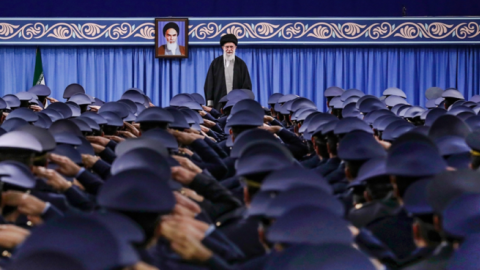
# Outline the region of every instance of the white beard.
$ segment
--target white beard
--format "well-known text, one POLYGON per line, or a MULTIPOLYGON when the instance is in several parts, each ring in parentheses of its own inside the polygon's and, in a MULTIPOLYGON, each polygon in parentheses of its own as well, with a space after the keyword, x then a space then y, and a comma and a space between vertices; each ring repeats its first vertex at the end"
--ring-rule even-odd
POLYGON ((231 61, 235 59, 235 52, 233 52, 233 53, 229 55, 224 51, 224 56, 225 60, 230 61, 231 61))
POLYGON ((178 47, 177 42, 176 40, 175 43, 171 43, 167 42, 166 44, 167 46, 167 50, 174 52, 175 52, 176 48, 178 47))

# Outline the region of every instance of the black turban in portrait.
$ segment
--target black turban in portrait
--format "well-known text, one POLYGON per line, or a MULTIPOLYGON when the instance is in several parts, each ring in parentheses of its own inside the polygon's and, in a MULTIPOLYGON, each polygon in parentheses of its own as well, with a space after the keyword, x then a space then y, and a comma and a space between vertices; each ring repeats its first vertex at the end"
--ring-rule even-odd
POLYGON ((167 30, 171 28, 175 29, 177 33, 178 36, 179 32, 179 27, 176 23, 172 22, 170 22, 166 24, 163 28, 163 35, 165 36, 167 30))

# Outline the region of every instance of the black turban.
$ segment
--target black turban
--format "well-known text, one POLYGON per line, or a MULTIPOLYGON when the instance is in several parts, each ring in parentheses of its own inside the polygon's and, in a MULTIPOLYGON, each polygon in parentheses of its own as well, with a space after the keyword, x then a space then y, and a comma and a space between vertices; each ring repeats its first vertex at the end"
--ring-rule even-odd
POLYGON ((165 36, 167 30, 171 28, 175 29, 177 33, 178 36, 179 32, 179 27, 176 23, 172 22, 170 22, 166 24, 163 28, 163 35, 165 36))
POLYGON ((227 34, 223 36, 222 35, 220 42, 221 46, 222 46, 226 43, 232 42, 233 43, 237 46, 238 45, 238 41, 237 37, 233 34, 227 34))

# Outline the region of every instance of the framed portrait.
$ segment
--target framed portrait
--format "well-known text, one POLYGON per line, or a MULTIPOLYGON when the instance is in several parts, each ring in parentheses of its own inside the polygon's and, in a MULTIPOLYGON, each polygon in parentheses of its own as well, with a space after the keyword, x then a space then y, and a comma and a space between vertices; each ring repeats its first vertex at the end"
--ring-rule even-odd
POLYGON ((155 18, 155 58, 188 58, 188 18, 155 18))

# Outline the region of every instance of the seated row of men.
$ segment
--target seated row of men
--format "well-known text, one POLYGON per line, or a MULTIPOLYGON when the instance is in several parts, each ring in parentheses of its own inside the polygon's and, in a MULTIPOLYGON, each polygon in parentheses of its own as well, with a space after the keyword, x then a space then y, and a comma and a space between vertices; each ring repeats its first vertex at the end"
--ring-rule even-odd
POLYGON ((474 95, 468 102, 457 89, 430 88, 426 92, 427 108, 409 105, 403 91, 396 88, 386 89, 380 98, 352 89, 346 91, 338 87, 329 87, 324 93, 330 112, 319 112, 315 103, 305 98, 292 95, 272 94, 268 101, 269 108, 261 107, 250 90, 234 89, 222 99, 221 112, 206 106, 204 98, 198 94, 180 94, 172 98, 168 107, 156 107, 141 90, 133 88, 126 91, 118 101, 104 102, 87 94, 81 85, 71 84, 64 91, 64 103, 50 97, 48 86, 38 85, 25 92, 6 95, 0 99, 2 114, 0 130, 0 179, 2 190, 0 235, 1 267, 7 269, 71 269, 75 270, 158 269, 307 269, 476 269, 480 259, 476 252, 480 247, 479 205, 480 201, 480 97, 474 95))

